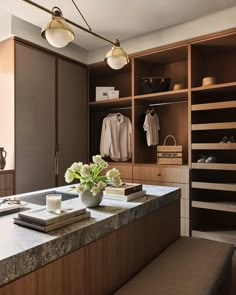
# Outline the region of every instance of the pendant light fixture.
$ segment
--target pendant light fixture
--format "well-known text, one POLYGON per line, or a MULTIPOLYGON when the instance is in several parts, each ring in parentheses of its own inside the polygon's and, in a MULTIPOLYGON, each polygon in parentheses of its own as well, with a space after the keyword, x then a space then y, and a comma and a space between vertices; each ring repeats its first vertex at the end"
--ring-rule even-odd
POLYGON ((53 47, 60 48, 65 47, 69 43, 74 40, 74 33, 69 25, 68 25, 63 17, 61 10, 57 7, 53 7, 52 11, 53 13, 51 20, 44 26, 41 32, 41 36, 49 42, 53 47))
POLYGON ((120 69, 126 65, 130 61, 127 54, 120 46, 120 42, 116 38, 114 42, 96 33, 94 33, 77 6, 74 0, 72 2, 78 11, 88 27, 88 29, 77 24, 63 17, 61 9, 57 7, 55 7, 51 10, 48 9, 30 0, 21 0, 28 3, 52 15, 51 20, 42 28, 41 36, 49 42, 53 47, 60 48, 64 47, 74 40, 75 36, 73 31, 70 26, 71 25, 84 31, 109 43, 113 45, 112 49, 106 54, 105 61, 111 68, 116 70, 120 69))

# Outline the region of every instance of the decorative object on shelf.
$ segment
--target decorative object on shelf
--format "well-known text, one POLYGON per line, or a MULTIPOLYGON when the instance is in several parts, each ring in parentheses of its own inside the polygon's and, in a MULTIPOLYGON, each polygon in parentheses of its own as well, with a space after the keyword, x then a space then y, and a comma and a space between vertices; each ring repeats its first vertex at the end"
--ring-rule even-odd
POLYGON ((157 148, 157 164, 173 164, 182 165, 183 163, 183 150, 182 145, 176 145, 176 140, 174 136, 172 135, 168 135, 164 140, 164 141, 163 145, 158 145, 157 148), (169 138, 171 138, 173 141, 174 145, 166 145, 166 143, 169 138))
POLYGON ((111 99, 118 99, 119 97, 119 90, 110 90, 108 94, 110 100, 111 99))
POLYGON ((113 91, 115 88, 112 86, 104 86, 106 87, 98 86, 100 87, 96 87, 96 101, 107 100, 109 99, 109 91, 113 91))
POLYGON ((171 82, 171 78, 167 77, 143 77, 142 80, 141 93, 144 94, 148 94, 152 93, 168 91, 170 87, 171 82))
POLYGON ((94 32, 93 32, 91 28, 76 4, 74 0, 72 2, 86 24, 88 28, 86 28, 68 19, 64 18, 61 9, 57 7, 54 7, 50 10, 30 0, 22 0, 52 15, 52 19, 42 28, 41 36, 45 39, 54 47, 60 48, 65 47, 69 43, 74 40, 74 31, 70 28, 69 24, 92 35, 101 39, 113 45, 112 49, 106 54, 105 60, 108 65, 113 69, 120 69, 130 62, 127 53, 120 47, 120 43, 118 39, 112 41, 94 32))
POLYGON ((184 89, 184 84, 174 84, 173 89, 174 90, 179 90, 184 89))
POLYGON ((92 157, 93 161, 90 165, 81 163, 82 162, 76 162, 72 164, 70 168, 68 168, 65 174, 65 179, 67 183, 71 182, 75 179, 77 179, 81 182, 77 185, 76 190, 80 194, 81 200, 86 207, 94 207, 98 206, 101 202, 103 197, 103 191, 108 184, 110 184, 115 187, 120 187, 123 183, 120 177, 120 173, 118 169, 114 168, 107 171, 106 175, 100 175, 102 171, 108 167, 108 163, 102 159, 101 155, 97 155, 92 157))
POLYGON ((3 147, 0 147, 0 169, 4 169, 6 164, 6 159, 7 153, 3 147))
POLYGON ((208 86, 216 84, 216 78, 214 77, 204 77, 202 80, 202 86, 208 86))

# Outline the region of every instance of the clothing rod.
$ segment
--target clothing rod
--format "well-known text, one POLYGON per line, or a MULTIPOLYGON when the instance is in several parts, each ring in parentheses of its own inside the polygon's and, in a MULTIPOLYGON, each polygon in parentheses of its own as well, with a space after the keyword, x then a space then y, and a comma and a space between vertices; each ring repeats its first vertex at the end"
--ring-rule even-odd
POLYGON ((178 101, 176 102, 168 102, 160 103, 150 104, 147 106, 158 106, 163 105, 176 104, 185 103, 189 101, 178 101))
POLYGON ((122 107, 118 108, 106 109, 108 111, 119 110, 132 109, 132 107, 122 107))

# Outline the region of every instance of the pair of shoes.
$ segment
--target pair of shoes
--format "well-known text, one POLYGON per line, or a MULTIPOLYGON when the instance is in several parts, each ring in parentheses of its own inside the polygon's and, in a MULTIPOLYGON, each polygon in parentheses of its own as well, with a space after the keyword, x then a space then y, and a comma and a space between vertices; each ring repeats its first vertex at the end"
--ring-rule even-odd
POLYGON ((216 163, 216 158, 213 156, 200 155, 200 157, 197 161, 197 163, 216 163))
POLYGON ((210 156, 206 159, 205 163, 216 163, 216 158, 214 156, 210 156))
POLYGON ((234 136, 230 136, 229 138, 226 136, 225 136, 221 139, 220 143, 235 143, 235 141, 234 136))

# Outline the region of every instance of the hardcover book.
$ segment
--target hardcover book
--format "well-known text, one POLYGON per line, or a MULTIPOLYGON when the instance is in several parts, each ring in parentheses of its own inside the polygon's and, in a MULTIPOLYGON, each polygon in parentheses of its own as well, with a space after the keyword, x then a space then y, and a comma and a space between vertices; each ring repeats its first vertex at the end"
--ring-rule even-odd
POLYGON ((67 208, 63 210, 59 213, 58 214, 46 211, 46 206, 42 208, 36 209, 32 209, 27 211, 18 213, 18 217, 22 220, 24 220, 28 222, 32 222, 38 224, 44 225, 48 225, 52 224, 77 216, 81 214, 86 213, 86 209, 85 207, 75 208, 67 208))
POLYGON ((105 194, 113 194, 117 195, 126 196, 130 194, 132 194, 139 191, 142 191, 142 184, 140 184, 126 183, 120 187, 116 187, 108 186, 105 188, 105 194))
POLYGON ((146 191, 144 190, 140 190, 142 191, 138 191, 134 193, 127 195, 124 196, 124 195, 107 194, 104 194, 104 199, 109 199, 114 200, 127 202, 138 198, 143 196, 146 195, 146 191))
POLYGON ((81 214, 80 215, 65 219, 66 220, 59 221, 55 223, 47 225, 44 225, 28 221, 24 220, 23 220, 20 218, 14 218, 14 223, 19 225, 33 229, 44 232, 48 232, 62 227, 76 222, 81 221, 90 217, 90 212, 86 212, 81 214))

